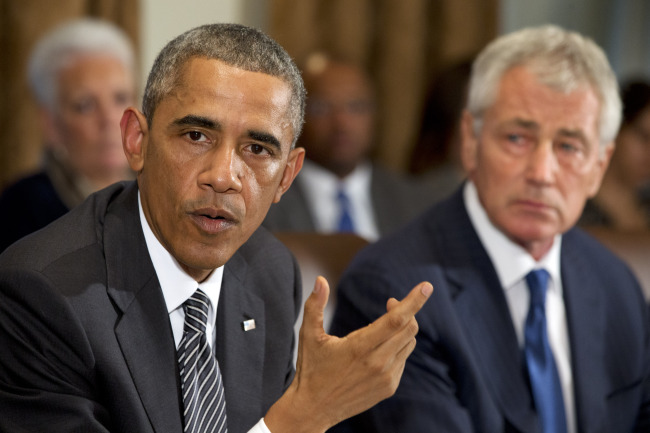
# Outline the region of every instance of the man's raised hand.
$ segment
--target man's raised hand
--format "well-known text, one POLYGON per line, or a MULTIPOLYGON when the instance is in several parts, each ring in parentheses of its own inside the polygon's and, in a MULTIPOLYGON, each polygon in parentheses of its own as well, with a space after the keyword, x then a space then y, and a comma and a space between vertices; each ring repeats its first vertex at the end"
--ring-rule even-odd
POLYGON ((374 322, 341 338, 329 335, 323 330, 323 312, 329 296, 329 286, 324 277, 318 277, 312 293, 305 303, 303 323, 300 332, 298 355, 295 378, 285 393, 268 412, 265 418, 266 425, 273 433, 292 432, 322 432, 341 421, 365 410, 393 394, 397 388, 407 358, 415 347, 415 336, 418 330, 415 314, 420 310, 434 289, 429 282, 421 282, 401 301, 392 298, 387 301, 387 312, 374 322))

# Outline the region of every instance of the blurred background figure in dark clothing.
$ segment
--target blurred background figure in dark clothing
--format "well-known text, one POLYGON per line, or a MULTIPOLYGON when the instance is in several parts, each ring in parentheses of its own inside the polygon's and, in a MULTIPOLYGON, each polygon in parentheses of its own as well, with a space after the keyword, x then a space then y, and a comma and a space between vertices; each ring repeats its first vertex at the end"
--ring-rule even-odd
POLYGON ((617 231, 632 232, 647 231, 650 226, 650 83, 642 80, 631 80, 621 86, 621 94, 623 105, 623 121, 616 139, 616 146, 609 166, 599 191, 595 197, 587 202, 579 224, 585 227, 595 227, 611 229, 617 231))
POLYGON ((134 102, 134 53, 131 43, 122 30, 107 22, 90 19, 78 19, 56 28, 41 39, 32 51, 28 68, 29 83, 39 108, 39 123, 45 139, 42 170, 22 179, 5 189, 0 197, 0 252, 18 239, 43 227, 81 202, 89 194, 117 181, 132 177, 122 147, 120 127, 119 123, 124 109, 134 102))
POLYGON ((350 232, 372 241, 399 227, 417 214, 427 202, 419 195, 414 182, 371 161, 373 147, 376 111, 374 89, 370 78, 361 67, 350 61, 317 52, 309 57, 304 67, 303 76, 308 94, 303 132, 297 143, 307 150, 303 168, 290 189, 279 202, 272 205, 263 225, 274 231, 315 231, 323 233, 350 232))
POLYGON ((467 58, 444 69, 433 79, 424 104, 419 133, 411 154, 408 168, 410 173, 423 183, 431 204, 447 196, 457 188, 466 177, 460 161, 460 141, 459 128, 461 115, 467 96, 467 88, 472 66, 472 58, 467 58))

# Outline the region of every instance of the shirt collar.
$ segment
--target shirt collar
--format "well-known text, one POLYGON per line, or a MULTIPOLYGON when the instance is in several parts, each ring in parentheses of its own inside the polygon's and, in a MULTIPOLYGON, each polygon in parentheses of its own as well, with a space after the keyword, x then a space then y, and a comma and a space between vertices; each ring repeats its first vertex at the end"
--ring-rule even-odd
POLYGON ((178 308, 200 287, 209 298, 212 305, 211 313, 216 314, 223 275, 223 266, 215 269, 207 279, 199 284, 183 270, 178 262, 164 247, 158 240, 151 229, 143 212, 140 195, 138 190, 138 201, 140 220, 148 251, 159 281, 169 314, 178 308))
POLYGON ((463 192, 464 202, 471 221, 496 270, 502 286, 506 289, 520 281, 533 269, 543 268, 548 271, 554 283, 549 287, 559 290, 561 295, 560 263, 561 235, 556 235, 550 250, 541 260, 537 261, 524 249, 509 239, 506 235, 493 225, 480 202, 475 185, 471 181, 467 181, 463 192))
POLYGON ((339 179, 335 174, 315 163, 305 159, 299 178, 302 185, 306 188, 308 193, 315 192, 315 194, 306 194, 310 196, 322 197, 326 193, 328 197, 335 197, 339 187, 343 188, 348 195, 364 194, 368 189, 371 177, 371 165, 368 161, 360 164, 347 176, 343 179, 339 179))

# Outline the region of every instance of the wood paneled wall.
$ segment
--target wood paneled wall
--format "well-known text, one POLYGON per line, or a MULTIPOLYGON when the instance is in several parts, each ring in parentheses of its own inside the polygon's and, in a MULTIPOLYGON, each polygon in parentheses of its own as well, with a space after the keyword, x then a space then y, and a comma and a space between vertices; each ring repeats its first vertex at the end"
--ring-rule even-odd
POLYGON ((403 171, 419 125, 422 104, 432 76, 444 66, 473 55, 498 34, 498 0, 270 0, 270 33, 299 63, 313 51, 322 50, 354 59, 367 67, 378 89, 378 121, 376 157, 388 166, 403 171))
POLYGON ((139 19, 139 2, 135 0, 1 0, 0 4, 0 52, 2 56, 0 63, 0 189, 21 176, 38 168, 42 151, 42 139, 38 123, 36 107, 27 84, 26 73, 27 63, 32 46, 47 31, 69 19, 85 16, 91 16, 109 20, 121 27, 130 35, 137 51, 139 19))

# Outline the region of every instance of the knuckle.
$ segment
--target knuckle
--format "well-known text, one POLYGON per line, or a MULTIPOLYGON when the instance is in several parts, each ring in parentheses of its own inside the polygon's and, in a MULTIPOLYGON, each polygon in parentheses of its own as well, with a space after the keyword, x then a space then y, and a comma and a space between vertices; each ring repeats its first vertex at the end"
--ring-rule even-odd
POLYGON ((392 372, 387 371, 382 375, 382 379, 380 385, 381 393, 383 399, 388 398, 394 395, 396 391, 399 384, 399 375, 397 375, 392 372))
POLYGON ((384 373, 385 367, 384 363, 380 362, 376 359, 368 359, 365 365, 367 373, 372 377, 375 377, 381 383, 381 378, 384 373))
POLYGON ((412 353, 416 346, 416 340, 417 339, 413 338, 407 343, 406 349, 408 354, 412 353))
POLYGON ((408 326, 408 329, 409 335, 415 336, 418 332, 419 330, 419 326, 415 318, 414 318, 410 320, 407 326, 408 326))
POLYGON ((389 314, 388 317, 388 326, 392 329, 396 329, 394 330, 400 329, 403 327, 404 323, 404 319, 401 315, 395 314, 389 314))

